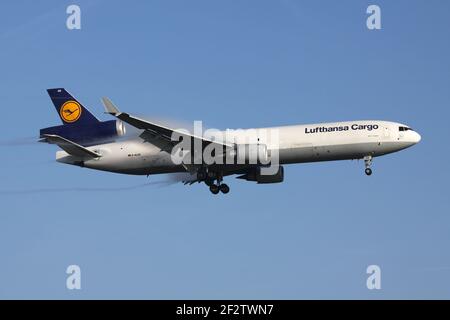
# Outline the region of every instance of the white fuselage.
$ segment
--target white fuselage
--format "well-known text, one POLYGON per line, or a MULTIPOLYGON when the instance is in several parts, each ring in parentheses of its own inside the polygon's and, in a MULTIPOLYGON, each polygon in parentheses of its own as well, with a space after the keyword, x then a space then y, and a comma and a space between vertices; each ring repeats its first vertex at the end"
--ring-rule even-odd
MULTIPOLYGON (((258 137, 258 143, 267 145, 268 150, 276 150, 279 155, 279 164, 286 164, 336 160, 359 159, 369 156, 375 157, 398 151, 414 145, 420 141, 420 135, 405 125, 393 122, 369 120, 371 121, 359 121, 298 125, 242 130, 237 131, 227 138, 229 142, 238 143, 243 140, 248 132, 276 132, 277 140, 269 139, 265 133, 258 137), (407 130, 400 130, 400 128, 407 128, 407 130)), ((120 173, 144 175, 185 171, 184 167, 173 162, 170 154, 141 139, 135 139, 87 147, 91 150, 101 154, 101 158, 84 161, 83 166, 94 169, 120 173)), ((57 156, 57 161, 70 164, 81 164, 64 151, 58 151, 57 156)))

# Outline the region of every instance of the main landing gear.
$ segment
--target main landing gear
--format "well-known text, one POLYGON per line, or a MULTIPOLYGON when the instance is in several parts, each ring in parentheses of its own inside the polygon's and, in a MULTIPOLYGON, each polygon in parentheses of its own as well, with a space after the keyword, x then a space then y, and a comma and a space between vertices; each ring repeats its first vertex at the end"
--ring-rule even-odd
POLYGON ((372 175, 372 169, 370 168, 371 166, 373 157, 370 155, 364 157, 365 167, 365 174, 368 176, 372 175))
POLYGON ((211 186, 210 184, 210 189, 211 193, 215 194, 219 194, 217 193, 221 192, 224 194, 225 194, 229 193, 230 189, 228 185, 226 184, 212 184, 211 186))
POLYGON ((215 195, 221 192, 225 194, 229 193, 230 189, 228 185, 223 183, 222 182, 223 178, 222 175, 214 173, 215 172, 208 172, 205 176, 204 180, 205 184, 210 188, 211 193, 215 194, 215 195), (213 182, 217 179, 217 184, 213 182))

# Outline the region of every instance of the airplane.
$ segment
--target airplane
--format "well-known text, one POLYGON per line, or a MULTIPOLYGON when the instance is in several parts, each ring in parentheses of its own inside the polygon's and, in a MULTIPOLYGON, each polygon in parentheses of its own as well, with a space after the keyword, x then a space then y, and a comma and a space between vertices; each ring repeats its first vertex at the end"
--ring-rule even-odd
POLYGON ((63 88, 47 89, 47 91, 64 125, 40 129, 40 141, 59 146, 63 150, 56 153, 56 160, 61 163, 98 170, 131 175, 147 175, 177 173, 186 173, 190 177, 184 184, 205 183, 213 194, 227 194, 230 190, 229 186, 223 182, 224 177, 238 175, 237 178, 262 184, 284 182, 284 165, 292 164, 325 161, 363 159, 365 166, 365 175, 371 176, 373 158, 399 151, 415 145, 421 140, 421 136, 409 126, 395 122, 372 120, 296 125, 229 131, 216 131, 226 138, 217 138, 203 134, 193 134, 186 130, 177 129, 150 121, 122 112, 107 98, 101 98, 107 113, 117 119, 101 122, 82 104, 63 88), (138 137, 124 139, 126 132, 125 123, 135 128, 141 133, 138 137), (200 157, 208 148, 212 150, 213 161, 200 157), (276 139, 268 137, 267 131, 275 132, 276 139), (248 140, 246 136, 252 136, 253 141, 248 140), (192 143, 180 146, 184 142, 192 143))

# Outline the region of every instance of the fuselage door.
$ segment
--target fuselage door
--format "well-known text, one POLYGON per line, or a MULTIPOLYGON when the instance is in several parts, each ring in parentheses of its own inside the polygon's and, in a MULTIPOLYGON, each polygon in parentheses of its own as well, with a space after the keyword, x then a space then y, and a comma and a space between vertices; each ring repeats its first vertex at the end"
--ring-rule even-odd
POLYGON ((389 139, 390 135, 390 131, 389 127, 387 127, 383 126, 383 136, 385 140, 389 139))

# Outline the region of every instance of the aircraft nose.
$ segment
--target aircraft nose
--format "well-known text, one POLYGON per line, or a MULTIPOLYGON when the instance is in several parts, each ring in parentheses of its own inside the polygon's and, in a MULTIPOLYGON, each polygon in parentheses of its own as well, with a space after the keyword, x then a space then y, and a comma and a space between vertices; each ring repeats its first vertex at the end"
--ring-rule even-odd
POLYGON ((420 142, 421 140, 421 135, 419 133, 415 132, 413 132, 413 142, 416 144, 420 142))

